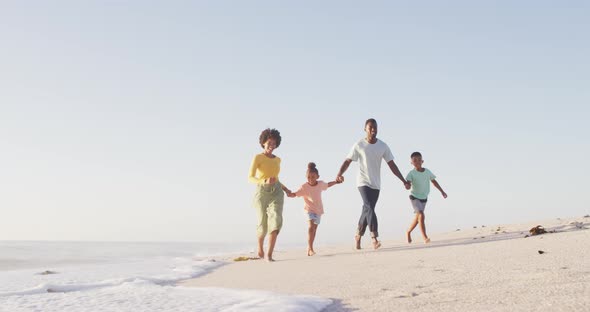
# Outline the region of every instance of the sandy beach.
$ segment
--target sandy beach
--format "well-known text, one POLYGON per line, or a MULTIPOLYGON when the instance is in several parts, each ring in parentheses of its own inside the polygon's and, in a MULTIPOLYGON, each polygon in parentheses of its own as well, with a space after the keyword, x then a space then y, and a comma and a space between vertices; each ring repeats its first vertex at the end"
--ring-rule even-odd
POLYGON ((541 310, 562 311, 588 311, 590 303, 590 217, 582 217, 557 219, 510 225, 490 225, 480 224, 468 229, 458 229, 450 233, 431 234, 432 243, 426 245, 419 240, 419 232, 415 231, 413 244, 401 240, 383 241, 383 248, 373 251, 366 236, 363 241, 363 249, 359 251, 352 249, 353 239, 347 246, 316 247, 317 255, 308 258, 304 250, 279 251, 275 254, 276 262, 270 263, 260 260, 233 262, 231 258, 220 258, 216 260, 231 262, 207 275, 181 282, 180 286, 267 290, 287 294, 312 295, 333 299, 333 304, 324 311, 537 311, 541 310), (542 224, 549 233, 525 238, 531 228, 542 224))

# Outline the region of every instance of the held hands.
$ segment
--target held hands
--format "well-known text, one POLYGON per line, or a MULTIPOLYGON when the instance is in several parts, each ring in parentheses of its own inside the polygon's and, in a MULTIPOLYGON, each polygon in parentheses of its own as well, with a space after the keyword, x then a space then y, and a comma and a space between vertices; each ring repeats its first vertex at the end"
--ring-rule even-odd
POLYGON ((339 175, 337 176, 335 181, 339 184, 344 182, 344 177, 341 175, 339 175))
POLYGON ((407 181, 403 183, 405 184, 404 185, 406 189, 406 190, 410 190, 411 188, 411 182, 407 181))
POLYGON ((283 190, 286 194, 288 198, 289 197, 291 198, 296 197, 296 194, 294 193, 289 189, 283 186, 283 190))

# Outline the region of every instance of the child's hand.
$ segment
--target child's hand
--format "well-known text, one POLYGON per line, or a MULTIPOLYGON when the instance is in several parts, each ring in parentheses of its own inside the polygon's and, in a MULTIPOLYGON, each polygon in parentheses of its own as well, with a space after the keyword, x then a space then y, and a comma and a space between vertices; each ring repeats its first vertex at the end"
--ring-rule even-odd
POLYGON ((296 194, 291 192, 286 195, 291 198, 297 197, 296 196, 296 194))
POLYGON ((410 190, 411 188, 411 182, 407 181, 404 183, 404 185, 406 189, 406 190, 410 190))
POLYGON ((443 199, 444 197, 446 199, 447 198, 447 194, 444 192, 442 192, 443 199))

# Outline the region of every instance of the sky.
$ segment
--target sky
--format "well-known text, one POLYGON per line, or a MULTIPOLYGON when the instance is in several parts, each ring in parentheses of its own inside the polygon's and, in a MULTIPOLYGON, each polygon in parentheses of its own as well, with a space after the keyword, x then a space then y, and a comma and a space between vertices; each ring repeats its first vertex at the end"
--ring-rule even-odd
MULTIPOLYGON (((332 182, 352 145, 363 137, 364 120, 375 117, 379 124, 378 137, 389 145, 404 176, 410 170, 409 155, 418 150, 449 196, 446 200, 433 187, 427 207, 427 227, 431 234, 475 226, 527 222, 556 218, 578 217, 590 213, 586 197, 590 153, 590 39, 590 5, 585 1, 422 1, 418 2, 376 1, 63 1, 41 2, 5 1, 0 4, 0 240, 164 241, 255 242, 256 216, 252 203, 255 186, 246 179, 252 158, 263 150, 258 143, 259 132, 268 127, 280 130, 283 142, 275 152, 282 160, 280 181, 293 190, 304 183, 307 162, 316 162, 321 179, 332 182)), ((318 232, 317 244, 352 241, 362 202, 354 181, 358 167, 354 162, 345 175, 345 182, 322 193, 326 212, 318 232)), ((382 189, 376 210, 382 239, 402 239, 413 215, 407 192, 383 163, 382 189)), ((307 224, 302 198, 286 199, 279 243, 306 243, 307 224)))

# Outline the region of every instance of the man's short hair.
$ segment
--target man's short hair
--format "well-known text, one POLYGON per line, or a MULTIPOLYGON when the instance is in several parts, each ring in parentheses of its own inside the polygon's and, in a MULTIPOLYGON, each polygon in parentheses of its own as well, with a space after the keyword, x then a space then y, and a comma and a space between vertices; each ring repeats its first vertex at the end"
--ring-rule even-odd
POLYGON ((377 123, 377 121, 375 119, 371 118, 369 119, 367 119, 365 123, 365 127, 370 123, 372 123, 376 125, 377 123))

